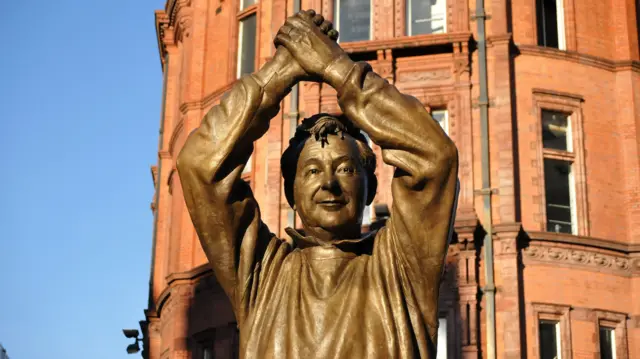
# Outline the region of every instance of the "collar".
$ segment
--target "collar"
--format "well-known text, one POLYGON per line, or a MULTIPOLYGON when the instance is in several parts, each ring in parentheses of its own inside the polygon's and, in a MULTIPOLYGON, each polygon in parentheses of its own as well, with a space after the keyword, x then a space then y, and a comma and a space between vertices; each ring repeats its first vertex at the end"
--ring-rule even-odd
POLYGON ((325 248, 336 248, 344 252, 349 252, 357 254, 371 254, 373 247, 374 238, 376 237, 377 231, 368 232, 360 238, 354 239, 344 239, 332 241, 324 241, 318 238, 311 236, 305 236, 301 233, 293 228, 287 227, 284 231, 293 239, 294 247, 302 249, 306 248, 319 246, 325 248))

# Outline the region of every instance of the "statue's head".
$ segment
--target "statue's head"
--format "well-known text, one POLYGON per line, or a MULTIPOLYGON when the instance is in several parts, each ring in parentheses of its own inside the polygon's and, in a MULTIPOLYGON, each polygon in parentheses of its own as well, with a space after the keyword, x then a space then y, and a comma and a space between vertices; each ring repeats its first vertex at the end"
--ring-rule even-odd
POLYGON ((298 127, 281 159, 281 165, 286 198, 289 204, 298 212, 304 228, 309 234, 331 238, 352 238, 360 233, 364 208, 371 203, 376 193, 377 181, 375 174, 376 158, 364 134, 345 117, 326 114, 318 114, 304 120, 298 127))

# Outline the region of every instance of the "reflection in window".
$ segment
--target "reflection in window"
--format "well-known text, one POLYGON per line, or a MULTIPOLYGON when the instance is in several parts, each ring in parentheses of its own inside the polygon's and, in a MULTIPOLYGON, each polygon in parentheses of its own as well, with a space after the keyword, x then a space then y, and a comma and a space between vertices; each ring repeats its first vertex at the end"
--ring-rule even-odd
POLYGON ((250 74, 254 72, 255 68, 256 44, 256 30, 257 22, 255 13, 240 20, 239 31, 239 43, 237 75, 238 78, 246 74, 250 74))
POLYGON ((444 131, 448 134, 448 111, 446 110, 433 110, 431 113, 432 118, 438 122, 444 131))
POLYGON ((406 0, 406 34, 409 36, 423 34, 429 34, 446 33, 446 12, 447 8, 446 4, 446 0, 406 0))
POLYGON ((559 325, 558 321, 542 320, 539 323, 540 359, 561 359, 560 334, 559 325))
POLYGON ((335 0, 334 8, 335 12, 334 16, 336 28, 339 32, 339 42, 348 42, 369 40, 371 37, 371 0, 335 0))
POLYGON ((554 149, 571 152, 572 151, 570 126, 569 117, 568 115, 560 112, 544 110, 542 112, 542 124, 543 148, 554 149))

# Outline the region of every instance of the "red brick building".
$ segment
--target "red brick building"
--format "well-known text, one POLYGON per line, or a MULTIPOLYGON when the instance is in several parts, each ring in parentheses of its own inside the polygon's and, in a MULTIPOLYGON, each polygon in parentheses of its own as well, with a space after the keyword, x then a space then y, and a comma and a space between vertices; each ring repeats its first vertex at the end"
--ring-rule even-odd
MULTIPOLYGON (((484 4, 465 0, 306 0, 167 0, 164 10, 156 11, 156 27, 164 82, 158 163, 152 169, 156 192, 152 208, 155 214, 149 308, 146 312, 145 355, 149 358, 234 358, 237 336, 232 310, 208 267, 183 201, 175 159, 187 136, 240 75, 254 70, 274 54, 272 39, 282 22, 298 7, 315 9, 337 25, 343 46, 354 59, 368 61, 378 73, 402 90, 420 99, 438 119, 459 148, 461 193, 440 303, 440 358, 494 358, 574 358, 640 358, 640 103, 639 5, 638 0, 484 0, 484 4)), ((297 120, 321 111, 338 112, 335 92, 327 86, 305 82, 284 101, 267 134, 257 142, 245 174, 260 205, 264 220, 273 232, 284 236, 284 227, 295 225, 295 217, 286 203, 278 162, 297 120)), ((375 205, 391 205, 390 184, 392 168, 381 164, 377 172, 380 183, 375 205)), ((370 210, 371 222, 376 223, 385 211, 370 210)))

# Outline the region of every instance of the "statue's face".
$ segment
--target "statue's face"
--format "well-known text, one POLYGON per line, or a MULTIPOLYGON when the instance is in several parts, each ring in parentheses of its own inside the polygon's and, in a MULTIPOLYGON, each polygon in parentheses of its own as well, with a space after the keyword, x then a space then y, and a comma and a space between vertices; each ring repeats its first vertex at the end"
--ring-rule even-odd
POLYGON ((366 197, 367 175, 361 163, 358 147, 354 138, 345 133, 344 138, 336 135, 330 135, 324 145, 312 137, 306 141, 298 159, 294 188, 294 197, 296 208, 304 225, 305 229, 319 229, 334 234, 337 238, 342 238, 355 231, 359 234, 366 197))

